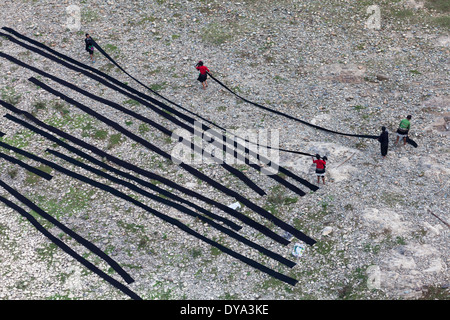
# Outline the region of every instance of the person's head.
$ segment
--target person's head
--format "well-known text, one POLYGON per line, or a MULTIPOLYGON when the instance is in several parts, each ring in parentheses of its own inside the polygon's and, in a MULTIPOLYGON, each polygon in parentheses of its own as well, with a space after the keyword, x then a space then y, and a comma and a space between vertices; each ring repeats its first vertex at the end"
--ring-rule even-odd
POLYGON ((203 66, 203 61, 199 61, 197 65, 199 66, 203 66))
POLYGON ((407 118, 409 120, 411 120, 412 116, 410 115, 408 115, 407 118))
POLYGON ((315 155, 316 159, 320 160, 320 156, 321 155, 317 154, 315 155))
POLYGON ((86 38, 90 37, 91 36, 87 33, 85 34, 86 38))
POLYGON ((386 131, 386 127, 384 126, 381 127, 382 132, 385 132, 386 131))

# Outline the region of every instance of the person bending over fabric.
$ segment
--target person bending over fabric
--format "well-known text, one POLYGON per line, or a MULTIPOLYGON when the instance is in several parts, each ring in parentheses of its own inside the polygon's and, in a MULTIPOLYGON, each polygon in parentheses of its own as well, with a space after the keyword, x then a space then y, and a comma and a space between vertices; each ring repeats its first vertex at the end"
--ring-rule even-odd
POLYGON ((405 118, 407 119, 402 119, 397 130, 397 136, 395 144, 397 144, 400 138, 403 139, 404 143, 405 146, 407 144, 406 139, 408 136, 408 135, 410 128, 410 121, 412 117, 413 116, 409 115, 405 118))
POLYGON ((378 138, 379 143, 380 141, 381 154, 384 160, 388 152, 388 147, 389 143, 388 132, 386 129, 387 128, 383 126, 381 129, 382 129, 382 132, 378 138))
POLYGON ((323 184, 325 184, 325 179, 326 163, 327 157, 325 156, 321 159, 319 154, 317 154, 315 155, 316 159, 315 161, 313 156, 312 160, 313 158, 313 163, 316 164, 316 168, 315 172, 317 177, 317 182, 319 185, 320 181, 320 177, 322 177, 323 184))
POLYGON ((95 61, 94 56, 94 49, 93 40, 87 32, 86 34, 85 42, 86 46, 86 50, 90 55, 91 60, 94 64, 95 61))
POLYGON ((205 67, 202 61, 199 61, 196 66, 196 69, 200 72, 199 76, 197 80, 201 82, 204 90, 208 85, 207 84, 207 72, 211 72, 210 71, 206 66, 205 67))

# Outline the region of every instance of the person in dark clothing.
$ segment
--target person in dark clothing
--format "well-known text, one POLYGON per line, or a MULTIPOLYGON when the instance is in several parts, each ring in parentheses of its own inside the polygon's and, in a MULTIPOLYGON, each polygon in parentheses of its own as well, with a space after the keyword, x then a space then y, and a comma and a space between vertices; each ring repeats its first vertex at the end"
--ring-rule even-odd
POLYGON ((95 61, 94 56, 94 49, 93 40, 87 32, 86 34, 85 42, 86 46, 86 50, 90 55, 91 60, 94 64, 95 61))
POLYGON ((208 68, 205 66, 204 65, 202 61, 200 61, 195 65, 196 69, 200 72, 199 76, 197 80, 201 82, 204 90, 208 85, 207 84, 207 72, 210 72, 208 68))
POLYGON ((389 142, 388 131, 385 129, 387 128, 383 126, 381 129, 382 129, 382 132, 378 138, 379 143, 380 141, 381 154, 384 160, 388 152, 388 148, 389 142))

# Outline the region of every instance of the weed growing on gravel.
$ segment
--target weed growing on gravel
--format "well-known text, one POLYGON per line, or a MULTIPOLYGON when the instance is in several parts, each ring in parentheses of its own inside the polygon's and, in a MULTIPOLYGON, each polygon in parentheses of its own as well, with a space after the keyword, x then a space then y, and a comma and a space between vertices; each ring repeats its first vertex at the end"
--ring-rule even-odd
POLYGON ((110 136, 109 142, 107 148, 109 150, 120 144, 122 141, 122 137, 120 133, 118 134, 114 134, 110 136))
POLYGON ((21 95, 17 93, 16 94, 15 88, 7 86, 4 88, 2 88, 1 93, 2 100, 12 105, 14 105, 18 104, 21 98, 21 95))
POLYGON ((108 131, 104 130, 96 130, 92 137, 95 139, 100 140, 104 140, 106 139, 108 135, 108 131))
POLYGON ((450 11, 450 2, 447 0, 426 0, 425 7, 429 9, 433 9, 439 12, 445 13, 449 13, 450 11))
POLYGON ((202 41, 215 45, 220 45, 232 39, 233 37, 233 28, 219 23, 211 23, 206 27, 202 29, 201 33, 201 37, 202 41))
POLYGON ((450 16, 442 16, 440 17, 436 17, 433 21, 436 25, 449 29, 450 29, 450 16))

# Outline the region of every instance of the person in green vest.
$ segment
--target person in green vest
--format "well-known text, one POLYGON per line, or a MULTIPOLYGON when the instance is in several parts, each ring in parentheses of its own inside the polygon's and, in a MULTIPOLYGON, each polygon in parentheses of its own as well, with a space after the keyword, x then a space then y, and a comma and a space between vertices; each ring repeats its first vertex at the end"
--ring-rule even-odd
POLYGON ((402 119, 397 130, 397 136, 395 144, 397 144, 400 138, 403 139, 404 143, 405 146, 406 144, 406 139, 408 136, 408 135, 410 128, 410 121, 412 117, 413 116, 409 115, 404 119, 402 119))

